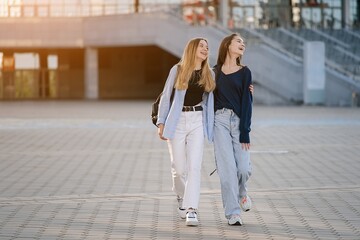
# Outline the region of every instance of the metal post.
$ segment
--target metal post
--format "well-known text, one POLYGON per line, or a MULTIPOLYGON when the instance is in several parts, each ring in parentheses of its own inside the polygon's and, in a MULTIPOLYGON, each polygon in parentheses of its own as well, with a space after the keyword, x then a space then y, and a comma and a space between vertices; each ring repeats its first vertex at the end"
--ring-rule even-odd
POLYGON ((135 13, 138 13, 139 11, 139 6, 140 2, 139 4, 140 1, 138 0, 134 0, 134 5, 135 13))

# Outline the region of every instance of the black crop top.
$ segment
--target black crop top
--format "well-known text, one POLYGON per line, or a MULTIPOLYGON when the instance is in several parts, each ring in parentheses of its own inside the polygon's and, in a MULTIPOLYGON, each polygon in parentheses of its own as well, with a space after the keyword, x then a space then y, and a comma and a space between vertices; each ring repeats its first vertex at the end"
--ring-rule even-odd
POLYGON ((192 75, 189 82, 187 91, 186 92, 184 102, 184 106, 193 106, 197 105, 202 102, 202 97, 204 92, 204 88, 198 84, 201 76, 201 70, 195 70, 192 75))

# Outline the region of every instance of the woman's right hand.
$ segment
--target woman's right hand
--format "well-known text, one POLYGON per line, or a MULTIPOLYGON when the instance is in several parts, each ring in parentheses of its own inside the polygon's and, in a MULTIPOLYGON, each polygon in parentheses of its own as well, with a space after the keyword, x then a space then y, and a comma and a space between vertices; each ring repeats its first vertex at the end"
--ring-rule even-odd
POLYGON ((158 127, 158 134, 160 138, 160 139, 164 140, 168 140, 167 139, 163 137, 164 124, 159 124, 158 127))
POLYGON ((246 151, 250 150, 250 143, 241 143, 242 149, 246 151))

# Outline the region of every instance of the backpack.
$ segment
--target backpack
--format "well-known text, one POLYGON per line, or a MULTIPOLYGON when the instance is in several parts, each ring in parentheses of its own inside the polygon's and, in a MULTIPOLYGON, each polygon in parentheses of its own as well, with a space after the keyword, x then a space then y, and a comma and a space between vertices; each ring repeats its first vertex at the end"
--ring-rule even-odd
MULTIPOLYGON (((161 92, 154 103, 152 103, 151 114, 151 119, 153 124, 157 127, 159 126, 156 125, 158 118, 159 104, 162 94, 161 92)), ((171 104, 174 96, 174 94, 175 88, 173 88, 172 93, 170 99, 171 104)))
MULTIPOLYGON (((151 119, 153 124, 157 127, 156 123, 158 119, 159 104, 161 97, 162 93, 160 93, 155 102, 152 103, 151 112, 151 119)), ((171 104, 174 96, 174 94, 175 88, 173 88, 172 93, 170 98, 170 102, 171 104)), ((178 76, 180 66, 178 64, 177 66, 177 71, 175 80, 175 82, 178 76)))
POLYGON ((158 125, 156 125, 158 118, 158 112, 159 104, 161 97, 162 93, 161 92, 154 103, 152 103, 151 113, 151 117, 152 123, 156 126, 158 125))

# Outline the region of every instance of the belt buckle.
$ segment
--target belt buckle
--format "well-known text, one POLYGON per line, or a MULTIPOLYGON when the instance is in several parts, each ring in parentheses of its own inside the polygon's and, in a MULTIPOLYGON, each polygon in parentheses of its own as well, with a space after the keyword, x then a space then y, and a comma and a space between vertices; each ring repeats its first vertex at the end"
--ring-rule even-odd
POLYGON ((184 111, 186 112, 191 111, 191 106, 184 106, 184 111))

